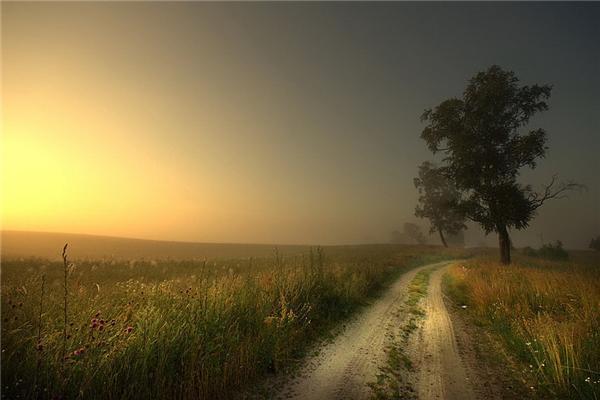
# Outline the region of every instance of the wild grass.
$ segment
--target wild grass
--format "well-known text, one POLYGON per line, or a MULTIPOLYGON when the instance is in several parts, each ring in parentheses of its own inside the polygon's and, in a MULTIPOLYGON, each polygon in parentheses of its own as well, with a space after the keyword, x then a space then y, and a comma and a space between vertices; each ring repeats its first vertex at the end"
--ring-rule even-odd
POLYGON ((478 322, 502 337, 504 344, 522 365, 529 375, 533 375, 539 384, 534 390, 558 398, 598 399, 600 395, 600 263, 598 258, 586 264, 576 264, 572 262, 552 262, 520 257, 512 266, 502 266, 490 260, 473 260, 451 268, 446 280, 446 287, 449 294, 458 304, 467 306, 467 311, 478 322))
POLYGON ((447 258, 452 255, 432 248, 389 246, 361 246, 312 251, 308 254, 288 256, 278 253, 268 258, 213 261, 137 260, 83 260, 54 262, 39 259, 2 260, 2 398, 117 398, 121 399, 150 398, 230 398, 241 388, 267 373, 281 371, 302 355, 310 342, 337 322, 349 315, 393 278, 412 266, 447 258))

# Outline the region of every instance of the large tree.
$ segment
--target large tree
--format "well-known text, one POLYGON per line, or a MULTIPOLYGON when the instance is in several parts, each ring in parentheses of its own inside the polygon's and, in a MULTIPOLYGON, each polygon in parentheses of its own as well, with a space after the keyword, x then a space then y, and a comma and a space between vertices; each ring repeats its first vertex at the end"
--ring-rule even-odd
POLYGON ((460 200, 460 193, 453 181, 449 179, 437 169, 433 163, 427 161, 422 163, 419 167, 418 177, 414 179, 414 183, 419 193, 418 203, 415 209, 415 215, 420 218, 427 218, 430 222, 430 233, 437 232, 444 246, 448 247, 445 235, 456 235, 464 229, 466 229, 465 218, 458 205, 460 200))
POLYGON ((539 192, 535 192, 530 185, 523 185, 517 181, 522 167, 535 168, 537 159, 545 157, 547 137, 545 129, 525 129, 532 116, 549 108, 547 102, 551 93, 551 85, 540 85, 522 86, 513 72, 504 70, 498 66, 493 66, 470 79, 462 98, 452 98, 444 101, 433 109, 424 110, 421 120, 427 124, 421 135, 432 153, 442 153, 442 163, 437 170, 447 178, 452 180, 461 194, 460 208, 468 219, 480 224, 486 233, 494 232, 498 233, 501 263, 509 264, 511 245, 508 229, 525 229, 540 206, 549 199, 561 197, 566 191, 581 187, 574 183, 559 184, 555 178, 539 192))

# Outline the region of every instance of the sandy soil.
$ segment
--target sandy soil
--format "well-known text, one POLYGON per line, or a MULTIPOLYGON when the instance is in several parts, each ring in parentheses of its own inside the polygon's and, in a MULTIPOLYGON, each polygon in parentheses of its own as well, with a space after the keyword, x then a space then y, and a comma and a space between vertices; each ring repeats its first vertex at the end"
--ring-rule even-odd
MULTIPOLYGON (((309 358, 301 368, 298 376, 286 383, 276 397, 294 399, 367 399, 372 397, 372 392, 368 384, 376 381, 378 372, 387 363, 385 350, 393 339, 399 327, 403 325, 407 316, 403 306, 408 285, 419 270, 431 267, 435 265, 427 265, 412 270, 403 275, 379 298, 351 322, 346 327, 332 342, 324 346, 317 355, 309 358)), ((441 263, 434 266, 442 266, 448 263, 441 263)))
POLYGON ((452 322, 444 303, 441 287, 442 276, 447 268, 439 268, 431 274, 427 296, 422 305, 425 311, 425 318, 418 333, 417 340, 411 344, 415 347, 411 352, 417 360, 416 364, 418 377, 416 387, 416 391, 419 399, 473 400, 477 398, 471 381, 473 375, 468 372, 467 365, 461 358, 459 353, 452 322))

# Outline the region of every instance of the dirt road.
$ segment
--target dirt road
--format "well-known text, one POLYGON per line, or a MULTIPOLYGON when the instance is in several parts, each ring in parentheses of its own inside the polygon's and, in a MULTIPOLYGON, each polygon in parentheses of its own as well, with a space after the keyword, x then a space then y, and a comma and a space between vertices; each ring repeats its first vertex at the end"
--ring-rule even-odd
POLYGON ((471 400, 476 398, 469 376, 473 377, 459 354, 453 326, 442 296, 441 284, 442 276, 446 268, 440 268, 431 273, 427 296, 424 300, 422 306, 425 312, 425 318, 416 338, 412 344, 413 348, 411 352, 414 358, 418 358, 416 369, 418 376, 416 390, 418 399, 471 400))
POLYGON ((410 383, 419 399, 475 399, 474 395, 456 347, 451 321, 445 308, 441 292, 441 276, 449 262, 445 262, 416 268, 403 275, 378 299, 358 316, 330 343, 321 348, 318 354, 306 360, 297 377, 288 381, 278 393, 277 397, 281 399, 368 399, 374 397, 370 384, 374 383, 389 361, 386 350, 395 344, 409 318, 405 303, 408 285, 420 270, 435 269, 431 276, 427 298, 421 300, 426 313, 419 323, 421 328, 415 329, 406 345, 412 348, 415 369, 406 373, 406 381, 410 383))

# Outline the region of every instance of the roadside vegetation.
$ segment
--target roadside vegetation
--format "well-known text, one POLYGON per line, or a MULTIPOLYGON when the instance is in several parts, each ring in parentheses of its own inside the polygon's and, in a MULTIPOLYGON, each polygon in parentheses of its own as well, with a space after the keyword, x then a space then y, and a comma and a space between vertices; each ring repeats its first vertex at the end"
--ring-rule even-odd
POLYGON ((312 250, 309 254, 283 255, 276 251, 269 258, 212 261, 136 260, 81 260, 70 262, 66 248, 64 263, 38 259, 2 261, 2 398, 229 398, 240 388, 267 373, 284 369, 301 356, 311 341, 345 318, 394 278, 411 267, 452 257, 457 251, 411 246, 354 246, 312 250))
POLYGON ((464 306, 469 317, 497 336, 521 366, 523 372, 538 382, 531 390, 545 397, 583 399, 600 399, 600 311, 600 259, 597 253, 583 252, 567 262, 544 260, 520 256, 510 268, 488 259, 473 259, 451 267, 445 278, 445 290, 457 304, 464 306))

